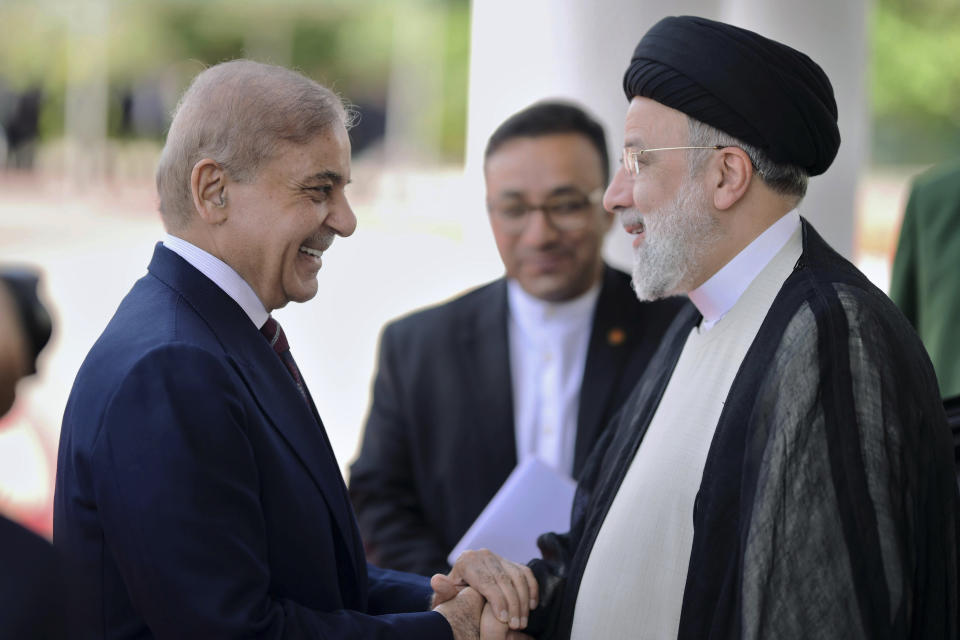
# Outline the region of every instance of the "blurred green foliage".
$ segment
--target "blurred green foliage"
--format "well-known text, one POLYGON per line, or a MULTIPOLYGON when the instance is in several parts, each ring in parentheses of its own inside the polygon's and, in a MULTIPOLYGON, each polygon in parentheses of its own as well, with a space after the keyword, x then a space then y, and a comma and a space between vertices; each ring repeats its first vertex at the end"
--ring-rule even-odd
POLYGON ((444 31, 432 34, 431 50, 443 52, 443 94, 423 116, 442 128, 437 155, 452 160, 462 160, 465 142, 469 23, 469 0, 326 0, 322 2, 307 0, 103 0, 109 9, 105 36, 85 33, 81 16, 86 7, 102 4, 100 0, 0 0, 0 86, 16 92, 40 86, 44 94, 40 138, 47 140, 63 135, 68 73, 75 77, 83 64, 84 38, 105 38, 108 88, 108 136, 121 137, 132 135, 124 125, 124 101, 135 87, 150 84, 167 95, 167 110, 195 74, 204 67, 230 58, 245 57, 296 68, 351 100, 381 111, 386 105, 394 46, 394 17, 399 11, 444 11, 444 31))
POLYGON ((872 111, 873 115, 872 154, 874 162, 880 164, 923 164, 937 162, 960 155, 960 3, 956 0, 876 0, 872 14, 870 28, 872 56, 872 111))
MULTIPOLYGON (((131 90, 145 83, 160 87, 170 104, 196 73, 206 65, 241 56, 294 67, 362 105, 380 111, 386 106, 392 61, 395 57, 394 20, 398 12, 444 11, 443 27, 427 49, 442 54, 442 100, 424 101, 423 126, 439 129, 437 155, 450 160, 463 159, 469 48, 469 0, 208 0, 106 0, 109 10, 106 34, 108 101, 108 134, 114 137, 134 135, 124 126, 123 105, 131 90)), ((920 164, 937 162, 960 153, 960 0, 874 0, 870 17, 871 71, 872 158, 877 164, 920 164)), ((44 96, 41 124, 41 136, 48 140, 63 135, 67 77, 85 64, 81 54, 97 35, 85 33, 75 24, 86 8, 100 0, 0 0, 0 86, 16 92, 40 86, 44 96)))

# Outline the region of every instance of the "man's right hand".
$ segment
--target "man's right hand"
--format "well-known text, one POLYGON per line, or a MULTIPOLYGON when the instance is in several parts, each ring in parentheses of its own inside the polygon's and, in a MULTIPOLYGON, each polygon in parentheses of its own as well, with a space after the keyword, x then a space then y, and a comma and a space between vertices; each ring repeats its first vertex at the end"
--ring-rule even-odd
POLYGON ((451 626, 454 636, 454 640, 478 640, 480 636, 481 613, 484 607, 484 601, 481 595, 471 588, 463 588, 452 598, 441 603, 435 603, 433 610, 443 615, 451 626))
POLYGON ((485 549, 477 551, 467 551, 460 555, 449 575, 437 574, 430 580, 434 591, 434 605, 454 599, 466 584, 479 592, 489 603, 496 618, 513 629, 522 629, 526 627, 530 609, 536 608, 538 601, 538 585, 530 567, 511 562, 485 549))
POLYGON ((505 624, 498 620, 490 604, 486 603, 482 612, 480 630, 480 640, 533 640, 532 637, 521 632, 512 630, 505 624))

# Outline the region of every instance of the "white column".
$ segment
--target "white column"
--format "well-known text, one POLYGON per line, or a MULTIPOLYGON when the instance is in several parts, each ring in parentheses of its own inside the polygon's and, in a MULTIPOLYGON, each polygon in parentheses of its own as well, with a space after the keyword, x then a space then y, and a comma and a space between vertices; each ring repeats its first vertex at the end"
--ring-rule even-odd
POLYGON ((79 0, 68 7, 65 16, 69 25, 65 106, 66 176, 73 187, 80 187, 105 176, 107 158, 106 138, 107 116, 107 39, 109 20, 109 0, 79 0))
MULTIPOLYGON (((557 97, 571 99, 583 105, 604 124, 612 156, 622 145, 623 121, 627 106, 621 80, 636 44, 648 28, 664 16, 689 14, 727 21, 754 30, 802 50, 822 65, 833 83, 838 97, 843 144, 837 161, 827 174, 814 179, 803 212, 840 252, 850 256, 852 243, 853 207, 856 180, 866 152, 867 118, 865 79, 866 0, 843 2, 820 0, 800 4, 781 0, 524 0, 474 0, 472 19, 467 155, 467 180, 481 182, 482 154, 489 134, 506 117, 540 98, 557 97)), ((604 252, 612 263, 626 267, 631 261, 628 238, 616 225, 604 252)), ((464 225, 482 233, 487 233, 482 201, 466 206, 464 225)))
POLYGON ((831 81, 838 105, 841 145, 837 158, 825 174, 812 179, 808 193, 801 206, 801 212, 836 250, 850 258, 852 254, 856 188, 869 151, 869 115, 867 88, 867 0, 810 0, 800 3, 781 0, 725 0, 720 19, 758 32, 804 52, 822 67, 831 81))
POLYGON ((394 9, 393 52, 388 89, 385 141, 385 154, 387 163, 392 166, 402 163, 435 164, 439 157, 440 139, 443 124, 438 120, 442 113, 444 44, 435 36, 446 29, 447 10, 442 3, 431 0, 417 0, 412 2, 398 3, 394 9))
POLYGON ((467 164, 480 162, 486 141, 490 134, 507 116, 540 99, 558 97, 578 102, 599 118, 607 129, 608 142, 615 148, 621 146, 623 121, 627 104, 622 88, 622 78, 634 48, 644 32, 663 16, 684 13, 711 14, 720 0, 597 0, 590 2, 577 0, 475 0, 472 12, 467 164))

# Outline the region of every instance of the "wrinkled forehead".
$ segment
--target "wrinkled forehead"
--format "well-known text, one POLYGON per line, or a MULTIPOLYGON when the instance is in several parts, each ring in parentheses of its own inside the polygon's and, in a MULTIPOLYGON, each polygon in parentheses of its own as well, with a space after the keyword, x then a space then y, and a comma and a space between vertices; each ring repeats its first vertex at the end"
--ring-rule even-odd
POLYGON ((279 141, 271 158, 261 170, 271 172, 284 179, 299 182, 321 182, 333 185, 344 185, 350 182, 351 168, 351 145, 348 133, 342 123, 337 122, 330 125, 303 144, 286 141, 279 141))
POLYGON ((625 120, 623 146, 630 148, 650 148, 685 143, 689 137, 688 117, 682 112, 645 97, 636 96, 630 101, 625 120))

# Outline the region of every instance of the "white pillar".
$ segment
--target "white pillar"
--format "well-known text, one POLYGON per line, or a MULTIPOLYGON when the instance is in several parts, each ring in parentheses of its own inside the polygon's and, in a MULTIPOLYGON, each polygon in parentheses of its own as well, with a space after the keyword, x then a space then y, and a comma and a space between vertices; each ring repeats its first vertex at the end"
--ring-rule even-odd
POLYGON ((107 173, 106 129, 107 125, 107 50, 109 18, 109 0, 79 0, 67 8, 68 34, 67 75, 65 105, 66 175, 73 188, 89 184, 91 180, 102 179, 107 173))
POLYGON ((628 106, 622 88, 622 78, 634 48, 644 32, 663 16, 679 13, 712 14, 719 0, 596 0, 590 3, 577 0, 475 0, 472 11, 467 163, 480 163, 487 138, 506 117, 537 100, 553 97, 566 98, 578 102, 599 118, 607 129, 607 137, 613 148, 621 147, 623 120, 628 106))
POLYGON ((416 0, 412 2, 397 3, 394 8, 393 51, 388 89, 385 146, 386 161, 391 166, 412 161, 416 164, 435 164, 440 156, 442 103, 444 60, 443 46, 436 35, 445 31, 448 11, 443 3, 432 0, 416 0))
MULTIPOLYGON (((664 16, 688 14, 723 20, 751 29, 800 49, 819 62, 830 77, 838 97, 843 144, 837 161, 827 174, 814 179, 803 212, 840 252, 850 256, 852 243, 853 203, 857 176, 866 153, 867 113, 864 87, 866 20, 865 0, 842 2, 819 0, 801 4, 780 0, 546 0, 475 0, 472 13, 467 155, 467 180, 481 182, 482 154, 488 136, 505 117, 537 100, 550 97, 568 98, 582 104, 604 124, 612 156, 622 146, 623 124, 627 103, 622 90, 622 77, 636 44, 648 28, 664 16)), ((625 268, 631 262, 628 237, 616 224, 605 249, 608 260, 625 268)), ((488 233, 482 200, 465 212, 465 227, 488 233)))
POLYGON ((801 212, 836 250, 849 258, 852 254, 856 188, 869 151, 869 112, 867 98, 867 0, 809 0, 803 3, 765 0, 725 0, 720 19, 755 31, 804 52, 822 67, 832 83, 838 106, 841 144, 837 158, 826 173, 811 180, 809 191, 801 206, 801 212))

